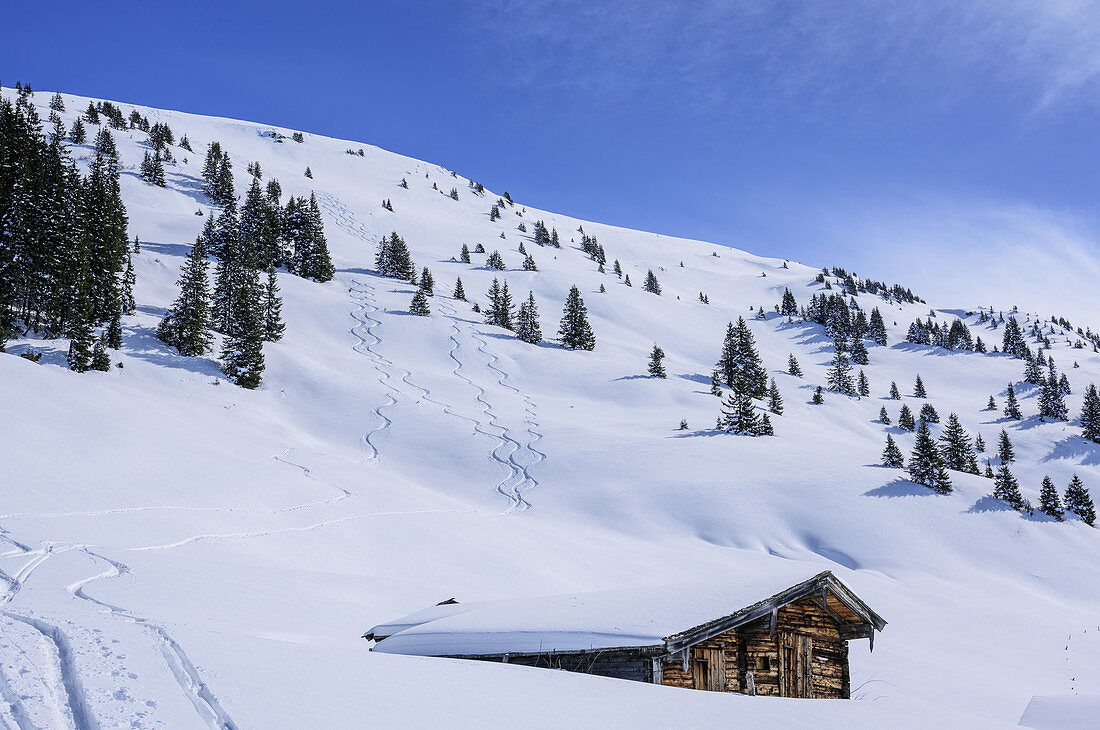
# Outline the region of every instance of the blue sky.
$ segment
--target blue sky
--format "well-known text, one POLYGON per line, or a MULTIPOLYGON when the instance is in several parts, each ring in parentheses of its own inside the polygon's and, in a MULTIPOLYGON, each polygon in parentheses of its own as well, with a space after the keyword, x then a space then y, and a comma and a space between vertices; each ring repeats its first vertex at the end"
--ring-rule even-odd
POLYGON ((900 281, 948 306, 1040 304, 1078 318, 1098 309, 1093 284, 1100 275, 1097 204, 1100 179, 1097 114, 1100 103, 1100 6, 1096 2, 1000 0, 893 2, 622 1, 452 2, 357 3, 107 3, 92 12, 86 3, 11 3, 5 10, 5 42, 0 47, 0 81, 195 112, 248 119, 363 141, 447 166, 532 205, 614 224, 709 240, 814 264, 842 265, 874 278, 900 281), (1007 287, 1021 294, 997 297, 1007 287))

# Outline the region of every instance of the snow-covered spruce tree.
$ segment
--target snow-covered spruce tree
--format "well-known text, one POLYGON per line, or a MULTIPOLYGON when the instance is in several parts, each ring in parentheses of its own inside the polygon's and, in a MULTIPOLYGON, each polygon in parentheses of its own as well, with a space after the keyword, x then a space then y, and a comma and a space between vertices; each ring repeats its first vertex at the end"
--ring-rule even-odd
POLYGON ((983 476, 989 479, 995 479, 995 474, 991 465, 990 460, 987 459, 985 468, 983 476))
POLYGON ((462 301, 466 301, 466 297, 462 283, 460 278, 456 278, 456 283, 453 292, 452 296, 455 300, 462 301))
POLYGON ((1064 394, 1060 386, 1053 363, 1051 362, 1049 375, 1042 388, 1039 399, 1039 414, 1041 418, 1059 421, 1068 420, 1068 410, 1064 398, 1064 394))
POLYGON ((836 348, 831 366, 827 372, 827 384, 830 389, 850 396, 856 393, 851 373, 851 364, 842 349, 836 348))
POLYGON ((733 389, 740 389, 753 398, 764 398, 767 392, 767 375, 755 346, 755 342, 751 331, 743 318, 739 318, 736 327, 732 322, 728 324, 720 358, 716 366, 725 383, 733 389))
POLYGON ((1053 482, 1049 476, 1044 476, 1041 486, 1040 495, 1040 511, 1058 521, 1063 521, 1064 517, 1064 512, 1058 491, 1053 482))
POLYGON ((975 450, 979 453, 984 453, 986 447, 985 442, 983 438, 980 433, 975 436, 974 446, 975 450))
POLYGON ((882 316, 877 307, 872 309, 868 331, 867 335, 872 341, 881 346, 886 346, 887 342, 887 335, 884 322, 882 316))
POLYGON ((594 350, 596 345, 596 339, 587 318, 587 311, 578 289, 574 284, 570 290, 563 308, 563 313, 558 332, 562 346, 568 349, 594 350))
POLYGON ((434 279, 430 271, 427 267, 423 267, 419 283, 419 288, 424 292, 426 296, 434 296, 434 279))
POLYGON ((661 288, 657 279, 652 270, 648 270, 645 280, 642 287, 644 291, 658 295, 661 295, 661 288))
POLYGON ((788 363, 788 374, 799 378, 803 377, 803 373, 797 360, 793 354, 789 354, 788 363))
POLYGON ((179 295, 156 329, 157 338, 175 349, 182 355, 192 357, 203 356, 209 349, 213 338, 208 330, 210 323, 210 296, 207 275, 207 266, 200 241, 196 241, 185 261, 178 284, 179 295))
POLYGON ((281 339, 285 331, 285 325, 281 316, 282 301, 280 296, 276 272, 273 266, 268 268, 264 287, 262 303, 264 328, 263 339, 268 342, 275 342, 281 339))
POLYGON ((380 276, 406 280, 411 280, 416 273, 405 241, 394 231, 390 236, 381 238, 376 255, 375 262, 376 269, 380 276))
POLYGON ((265 366, 262 349, 265 331, 262 302, 262 290, 255 269, 244 267, 240 272, 236 288, 229 309, 229 318, 221 355, 224 362, 224 371, 231 381, 244 388, 253 389, 259 386, 265 366))
POLYGON ((1083 484, 1079 477, 1075 474, 1066 490, 1065 497, 1065 506, 1066 510, 1075 514, 1090 526, 1094 526, 1096 517, 1094 504, 1088 489, 1083 484))
POLYGON ((106 372, 110 370, 110 358, 107 349, 105 339, 102 337, 95 341, 89 366, 90 370, 106 372))
POLYGON ((925 486, 940 494, 946 494, 952 492, 952 487, 942 454, 935 443, 925 422, 921 421, 917 431, 914 448, 910 457, 908 470, 912 481, 925 486))
POLYGON ((901 398, 900 392, 897 386, 895 381, 891 381, 890 389, 889 393, 891 398, 896 400, 900 400, 901 398))
POLYGON ((117 350, 122 348, 122 340, 121 311, 116 311, 115 315, 113 316, 103 337, 105 343, 109 348, 117 350))
POLYGON ((783 411, 783 404, 781 394, 773 377, 769 382, 768 399, 768 409, 773 413, 777 415, 781 415, 783 411))
POLYGON ((998 456, 1002 464, 1010 463, 1015 461, 1014 451, 1013 446, 1006 431, 1002 429, 999 436, 998 452, 998 456))
POLYGON ((529 254, 524 257, 522 266, 524 271, 539 271, 536 263, 532 256, 529 254))
POLYGON ((914 388, 914 397, 923 398, 927 398, 927 392, 922 380, 919 374, 916 377, 914 388))
POLYGON ((792 318, 799 313, 797 302, 793 294, 789 289, 785 287, 780 306, 779 314, 792 318))
POLYGON ((624 283, 627 287, 632 287, 632 285, 629 274, 626 274, 625 278, 624 283))
POLYGON ((918 417, 922 422, 933 423, 938 423, 940 419, 936 410, 930 403, 923 404, 918 417))
POLYGON ((722 393, 720 375, 718 371, 714 370, 711 375, 711 383, 710 394, 721 397, 722 393))
POLYGON ((1080 418, 1082 429, 1082 435, 1085 439, 1094 443, 1100 443, 1100 396, 1095 385, 1091 382, 1085 390, 1083 404, 1080 418))
POLYGON ((665 369, 662 362, 665 356, 664 352, 659 346, 655 344, 650 354, 647 371, 650 376, 658 378, 666 378, 667 376, 665 369))
POLYGON ((987 403, 986 410, 993 411, 997 410, 997 405, 994 398, 991 394, 987 403))
POLYGON ((729 393, 723 403, 721 412, 722 416, 723 429, 727 432, 742 435, 755 435, 760 425, 752 398, 749 394, 734 388, 729 393))
POLYGON ((1022 332, 1015 316, 1010 316, 1005 324, 1003 334, 1002 351, 1013 356, 1013 357, 1022 359, 1026 356, 1028 349, 1022 332))
POLYGON ((811 398, 811 403, 815 405, 820 405, 824 403, 823 392, 822 386, 818 385, 816 388, 811 398))
POLYGON ((891 425, 891 420, 884 405, 880 409, 879 418, 879 422, 885 425, 891 425))
POLYGON ((770 418, 767 412, 764 412, 759 415, 759 422, 754 436, 774 436, 774 428, 770 418))
POLYGON ((464 243, 461 249, 459 259, 460 262, 468 264, 471 263, 470 253, 467 244, 464 243))
POLYGON ((898 427, 906 431, 913 431, 916 427, 915 419, 907 404, 903 404, 898 417, 898 427))
POLYGON ((891 434, 887 434, 885 447, 881 458, 884 466, 891 468, 904 468, 904 457, 899 447, 898 447, 891 434))
POLYGON ((414 294, 409 307, 409 313, 418 316, 429 316, 431 312, 428 300, 424 290, 419 287, 414 294))
POLYGON ((506 282, 502 285, 495 277, 487 293, 489 303, 484 311, 486 323, 510 330, 514 329, 513 319, 514 315, 514 305, 506 282))
POLYGON ((69 348, 67 354, 67 363, 70 370, 79 373, 84 373, 90 368, 94 343, 94 337, 92 328, 85 313, 80 313, 76 318, 71 328, 69 348))
POLYGON ((505 264, 501 255, 496 249, 486 258, 486 267, 493 270, 497 270, 501 271, 505 270, 505 264))
POLYGON ((869 363, 869 359, 867 351, 865 347, 860 339, 854 339, 850 345, 851 361, 856 364, 865 365, 869 363))
POLYGON ((974 474, 978 474, 979 470, 969 434, 964 429, 959 421, 957 414, 950 413, 940 438, 945 463, 948 469, 974 474))
POLYGON ((1024 501, 1019 489, 1017 481, 1007 464, 1002 464, 997 471, 994 480, 994 489, 993 494, 994 498, 1004 501, 1017 511, 1024 509, 1024 501))
POLYGON ((529 298, 520 305, 516 323, 516 334, 519 339, 530 344, 537 344, 542 341, 542 336, 537 306, 532 292, 529 292, 529 298))
POLYGON ((613 271, 619 279, 622 279, 623 275, 622 269, 619 261, 616 258, 613 263, 613 271))
POLYGON ((1045 362, 1041 350, 1036 357, 1027 356, 1024 371, 1024 381, 1030 384, 1042 387, 1045 383, 1045 376, 1043 370, 1045 362))
POLYGON ((1058 382, 1059 388, 1064 395, 1068 395, 1072 392, 1070 384, 1067 377, 1065 373, 1062 373, 1059 377, 1058 382))
POLYGON ((1005 406, 1003 412, 1005 417, 1015 420, 1020 420, 1022 415, 1016 395, 1013 384, 1009 383, 1007 387, 1005 406))
POLYGON ((864 371, 860 368, 857 379, 857 391, 860 396, 866 397, 870 395, 870 388, 868 379, 864 371))
MULTIPOLYGON (((313 194, 311 194, 305 218, 304 244, 295 243, 296 273, 301 276, 322 283, 332 280, 335 272, 323 230, 323 222, 319 207, 313 194), (298 249, 303 244, 307 247, 309 253, 305 257, 299 256, 298 249)), ((409 259, 408 266, 411 271, 416 272, 409 259)), ((408 256, 407 248, 405 252, 406 260, 408 256)), ((404 246, 403 240, 400 246, 404 246)))

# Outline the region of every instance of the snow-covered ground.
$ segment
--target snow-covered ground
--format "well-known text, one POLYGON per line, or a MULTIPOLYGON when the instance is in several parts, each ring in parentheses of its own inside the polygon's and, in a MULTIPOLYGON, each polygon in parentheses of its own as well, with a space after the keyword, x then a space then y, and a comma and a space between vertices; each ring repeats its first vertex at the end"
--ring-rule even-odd
MULTIPOLYGON (((728 321, 777 304, 785 286, 806 304, 823 261, 788 264, 715 245, 620 229, 523 207, 521 190, 498 222, 488 218, 499 191, 479 195, 445 169, 365 145, 306 134, 302 144, 265 137, 271 126, 135 107, 190 139, 194 154, 176 148, 163 190, 137 177, 146 134, 117 132, 131 235, 138 235, 136 315, 126 318, 120 369, 79 375, 64 369, 66 341, 10 342, 8 352, 44 351, 41 363, 0 355, 2 495, 0 566, 9 583, 0 610, 0 720, 12 727, 330 727, 452 725, 681 725, 685 722, 826 727, 980 727, 1016 723, 1034 695, 1096 694, 1100 685, 1100 533, 1075 519, 1061 524, 999 508, 986 478, 953 473, 954 493, 940 497, 877 464, 888 430, 908 455, 913 436, 876 423, 884 403, 895 421, 900 402, 885 399, 891 379, 908 395, 919 372, 941 417, 953 411, 993 449, 1003 426, 1017 449, 1013 471, 1033 503, 1044 473, 1063 489, 1075 472, 1093 489, 1100 487, 1100 447, 1082 442, 1077 425, 1039 422, 1034 389, 1018 387, 1026 420, 1012 423, 983 408, 1023 373, 1021 360, 904 344, 907 325, 930 308, 860 297, 886 317, 891 345, 870 348, 870 399, 827 394, 823 407, 808 403, 832 356, 821 328, 772 315, 748 321, 787 406, 771 438, 742 438, 711 431, 720 408, 708 382, 728 321), (685 691, 544 670, 367 652, 363 630, 450 597, 470 601, 720 580, 793 569, 832 570, 890 623, 870 655, 864 642, 852 642, 852 702, 779 700, 685 691), (225 381, 214 358, 180 358, 152 336, 173 297, 182 260, 212 207, 199 188, 204 148, 215 139, 231 154, 239 193, 254 160, 291 195, 317 195, 338 274, 325 285, 280 273, 287 336, 264 349, 268 367, 260 390, 244 391, 225 381), (482 302, 493 276, 504 276, 517 301, 534 291, 546 336, 553 336, 569 286, 580 287, 599 344, 593 353, 524 344, 447 296, 460 275, 470 300, 482 302), (397 230, 437 282, 429 319, 406 314, 413 287, 371 273, 378 238, 397 230), (462 243, 501 251, 507 272, 456 262, 462 243), (562 249, 540 248, 516 228, 541 219, 558 230, 562 249), (578 249, 581 224, 608 252, 607 274, 578 249), (654 343, 668 353, 666 381, 643 376, 654 343), (661 297, 641 291, 648 268, 661 279, 661 297), (803 364, 803 380, 785 374, 789 352, 803 364), (520 271, 522 241, 541 270, 520 271), (635 285, 627 288, 610 270, 616 258, 635 285)), ((1100 357, 1057 336, 1052 354, 1071 380, 1070 413, 1076 418, 1085 385, 1100 380, 1100 357)), ((993 345, 1001 336, 969 316, 974 332, 993 345)), ((89 101, 66 95, 68 125, 89 101)), ((45 119, 50 93, 35 94, 45 119)), ((978 307, 961 291, 956 306, 978 307)))

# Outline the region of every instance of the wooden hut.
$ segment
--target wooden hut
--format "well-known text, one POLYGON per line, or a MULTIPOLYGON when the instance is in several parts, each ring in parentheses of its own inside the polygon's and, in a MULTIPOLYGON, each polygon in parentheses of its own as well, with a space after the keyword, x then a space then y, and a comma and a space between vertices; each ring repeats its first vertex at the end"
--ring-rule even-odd
POLYGON ((771 575, 747 581, 474 603, 445 602, 404 618, 369 630, 363 637, 376 642, 372 651, 515 663, 702 690, 803 698, 849 698, 848 640, 867 638, 873 650, 874 632, 884 629, 886 622, 828 570, 809 578, 771 575))

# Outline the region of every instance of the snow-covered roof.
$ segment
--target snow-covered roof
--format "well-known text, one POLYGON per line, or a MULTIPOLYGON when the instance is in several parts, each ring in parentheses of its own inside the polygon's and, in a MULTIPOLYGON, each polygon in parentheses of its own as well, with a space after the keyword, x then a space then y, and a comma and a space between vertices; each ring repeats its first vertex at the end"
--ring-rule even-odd
MULTIPOLYGON (((665 647, 666 640, 729 618, 733 625, 759 617, 749 610, 789 592, 791 601, 826 583, 850 600, 855 596, 828 572, 810 576, 804 570, 773 573, 746 580, 685 584, 627 590, 522 598, 485 602, 440 604, 371 629, 363 636, 379 640, 373 651, 428 656, 457 656, 553 652, 632 647, 665 647)), ((853 599, 879 630, 885 623, 859 600, 853 599)))

